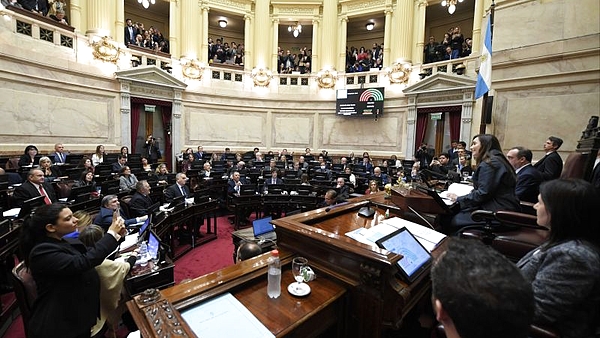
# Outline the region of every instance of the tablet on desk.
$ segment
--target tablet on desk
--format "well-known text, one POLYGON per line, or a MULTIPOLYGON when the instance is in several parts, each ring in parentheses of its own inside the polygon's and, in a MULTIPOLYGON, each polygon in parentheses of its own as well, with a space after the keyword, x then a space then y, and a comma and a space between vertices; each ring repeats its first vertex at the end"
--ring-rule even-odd
POLYGON ((400 276, 405 280, 410 283, 416 280, 422 273, 430 268, 432 262, 432 258, 430 254, 408 230, 407 228, 402 228, 376 241, 378 246, 391 252, 404 256, 397 262, 400 276))

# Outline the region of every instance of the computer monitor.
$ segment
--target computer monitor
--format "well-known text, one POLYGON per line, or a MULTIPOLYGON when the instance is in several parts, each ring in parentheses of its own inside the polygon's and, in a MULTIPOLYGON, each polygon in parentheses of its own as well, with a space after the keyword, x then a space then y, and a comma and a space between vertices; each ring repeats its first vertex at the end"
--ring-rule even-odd
POLYGON ((79 195, 91 193, 95 191, 95 189, 94 185, 85 185, 87 186, 82 186, 72 187, 71 190, 68 200, 75 200, 79 195))
POLYGON ((157 260, 161 257, 159 257, 161 242, 159 237, 152 231, 148 231, 148 242, 147 246, 148 252, 149 257, 154 260, 157 260))
POLYGON ((40 195, 40 196, 35 197, 24 201, 19 213, 18 218, 23 218, 30 214, 36 208, 40 206, 45 204, 45 196, 40 195))
POLYGON ((179 205, 184 203, 185 201, 185 196, 180 196, 173 198, 173 199, 168 206, 167 209, 173 208, 179 205))
POLYGON ((392 252, 403 256, 397 263, 400 276, 408 282, 411 283, 417 279, 423 272, 428 270, 431 265, 432 261, 431 255, 424 246, 420 244, 418 240, 409 232, 407 228, 402 228, 376 241, 378 246, 392 252))

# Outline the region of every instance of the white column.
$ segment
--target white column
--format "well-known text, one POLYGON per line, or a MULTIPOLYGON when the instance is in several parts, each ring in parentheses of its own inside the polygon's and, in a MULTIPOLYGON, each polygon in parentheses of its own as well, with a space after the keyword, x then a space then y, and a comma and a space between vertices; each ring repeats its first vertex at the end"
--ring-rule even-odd
MULTIPOLYGON (((392 31, 397 32, 407 32, 402 34, 402 38, 393 39, 391 52, 390 50, 391 57, 390 63, 400 59, 410 62, 411 55, 412 37, 411 32, 413 28, 413 0, 398 0, 393 20, 394 28, 392 31)), ((384 55, 384 59, 388 57, 384 55)))
MULTIPOLYGON (((257 38, 268 36, 270 28, 270 22, 269 18, 270 14, 269 10, 270 2, 269 0, 255 0, 255 16, 253 36, 257 38)), ((253 44, 254 58, 254 67, 268 67, 270 58, 269 59, 270 51, 270 44, 269 39, 260 39, 261 43, 253 44)))
POLYGON ((86 31, 86 35, 91 35, 103 37, 106 36, 113 36, 111 29, 115 29, 111 19, 114 18, 114 0, 88 0, 87 4, 88 6, 87 14, 88 20, 88 30, 86 31))
POLYGON ((71 0, 69 4, 70 8, 69 14, 70 14, 68 18, 70 23, 73 28, 74 26, 76 31, 82 31, 83 27, 82 26, 81 14, 82 15, 80 0, 71 0))
POLYGON ((253 59, 252 44, 253 38, 252 29, 251 16, 247 14, 244 17, 244 70, 248 71, 253 69, 254 65, 253 59))
POLYGON ((182 32, 187 32, 181 35, 181 56, 190 59, 197 59, 198 57, 197 53, 198 39, 196 32, 198 32, 198 21, 202 21, 198 17, 198 0, 181 0, 181 22, 182 32))
POLYGON ((202 16, 202 20, 200 24, 201 34, 200 33, 201 38, 200 47, 201 45, 200 54, 198 59, 205 64, 208 65, 209 60, 208 59, 208 51, 209 21, 208 17, 209 11, 209 7, 204 4, 201 8, 202 16))
POLYGON ((114 40, 120 43, 124 43, 124 31, 125 25, 124 20, 125 22, 124 13, 124 0, 116 0, 115 12, 115 16, 114 31, 115 31, 114 36, 114 40))
POLYGON ((413 36, 412 54, 412 64, 423 64, 423 56, 425 33, 425 21, 427 1, 425 0, 420 0, 415 2, 415 16, 414 26, 412 30, 414 35, 413 36))
POLYGON ((484 13, 484 0, 475 0, 474 14, 473 18, 472 41, 472 51, 476 51, 480 53, 482 48, 483 42, 481 38, 481 30, 484 13))
MULTIPOLYGON (((340 32, 339 37, 340 41, 339 48, 338 47, 339 53, 337 67, 337 71, 341 72, 345 72, 346 68, 346 57, 347 31, 348 17, 343 15, 340 19, 340 32)), ((323 69, 318 67, 317 72, 319 69, 323 69)), ((327 44, 323 44, 324 46, 327 44)))
POLYGON ((131 150, 131 118, 130 89, 131 83, 127 81, 123 81, 120 85, 120 117, 121 131, 120 136, 122 145, 126 146, 131 150))
POLYGON ((272 40, 273 45, 272 47, 271 64, 270 68, 273 73, 277 73, 278 65, 278 33, 279 19, 273 19, 272 22, 272 31, 273 35, 272 40))
POLYGON ((385 9, 384 38, 384 46, 383 50, 384 56, 383 63, 383 67, 387 67, 395 61, 389 56, 391 56, 390 52, 391 48, 391 40, 392 18, 392 14, 393 12, 389 9, 385 9))
POLYGON ((473 110, 474 96, 472 91, 468 91, 463 93, 463 101, 461 113, 460 137, 459 139, 464 141, 468 143, 471 139, 472 117, 473 110))
MULTIPOLYGON (((182 133, 181 118, 183 109, 182 106, 182 94, 181 90, 174 90, 174 95, 172 107, 171 128, 171 140, 172 144, 171 151, 174 168, 175 166, 175 157, 183 147, 182 133)), ((171 169, 174 170, 175 168, 171 169)))
POLYGON ((317 19, 312 20, 313 28, 312 42, 311 67, 311 72, 318 72, 319 68, 319 62, 320 46, 320 42, 319 25, 320 21, 317 19))
POLYGON ((180 1, 171 1, 169 7, 169 47, 171 55, 176 56, 181 55, 181 48, 179 38, 181 35, 181 27, 186 23, 182 23, 181 20, 180 1))
POLYGON ((320 69, 313 69, 316 71, 330 67, 335 67, 337 62, 337 52, 334 48, 340 48, 337 39, 339 34, 341 39, 345 39, 345 33, 343 37, 338 33, 337 1, 325 0, 323 3, 323 21, 321 35, 322 36, 321 45, 331 47, 329 48, 323 48, 320 52, 321 58, 320 69))
POLYGON ((407 128, 405 136, 405 142, 406 146, 405 159, 413 160, 415 148, 416 126, 417 117, 416 96, 408 98, 408 103, 407 128))

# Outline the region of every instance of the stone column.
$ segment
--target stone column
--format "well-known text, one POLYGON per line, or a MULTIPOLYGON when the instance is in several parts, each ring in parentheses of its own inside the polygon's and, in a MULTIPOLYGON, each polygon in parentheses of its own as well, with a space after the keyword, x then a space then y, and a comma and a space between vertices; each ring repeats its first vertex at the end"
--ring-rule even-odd
POLYGON ((182 148, 183 143, 182 136, 182 131, 181 118, 183 109, 182 104, 182 91, 175 89, 174 92, 174 96, 172 106, 171 129, 171 140, 172 144, 171 151, 174 168, 176 163, 174 159, 179 152, 182 148))
MULTIPOLYGON (((323 2, 323 17, 322 19, 323 23, 321 33, 322 38, 321 42, 321 46, 330 46, 333 48, 323 48, 319 52, 321 56, 320 68, 313 71, 336 66, 336 57, 337 53, 335 49, 338 45, 337 41, 338 35, 338 30, 337 1, 327 0, 323 2)), ((340 39, 345 39, 345 33, 342 37, 340 33, 340 39)))
POLYGON ((115 19, 116 17, 114 31, 115 31, 114 36, 114 40, 121 44, 124 44, 124 31, 125 25, 124 20, 125 22, 124 14, 125 16, 124 9, 124 0, 116 0, 115 13, 115 19))
POLYGON ((383 67, 387 67, 395 61, 395 60, 389 57, 391 48, 391 38, 392 20, 392 16, 393 10, 387 9, 383 12, 385 13, 384 40, 384 46, 383 50, 384 56, 383 63, 383 67))
POLYGON ((169 5, 169 48, 171 55, 175 56, 177 55, 181 55, 181 48, 179 38, 181 35, 181 28, 184 23, 181 22, 181 13, 180 9, 181 5, 181 1, 171 1, 169 5))
POLYGON ((423 64, 423 53, 425 42, 424 43, 425 35, 425 21, 427 1, 425 0, 419 0, 415 2, 415 18, 413 30, 412 61, 413 64, 423 64))
POLYGON ((396 10, 394 12, 394 20, 393 18, 394 27, 393 32, 401 32, 402 38, 394 39, 392 48, 390 52, 391 56, 391 61, 395 61, 399 59, 409 62, 411 62, 411 56, 412 36, 410 33, 406 34, 402 34, 402 32, 411 32, 413 28, 413 0, 397 0, 396 10))
POLYGON ((471 139, 472 117, 473 110, 474 96, 474 91, 464 91, 463 94, 463 100, 461 114, 460 139, 466 141, 464 142, 469 142, 471 139))
POLYGON ((481 29, 483 20, 484 12, 484 0, 475 0, 474 14, 473 18, 472 39, 472 52, 480 53, 482 49, 483 42, 481 36, 481 29))
POLYGON ((408 104, 407 127, 404 143, 406 144, 405 158, 412 160, 414 156, 415 148, 416 125, 417 117, 416 96, 408 97, 408 104))
POLYGON ((321 47, 320 42, 319 26, 320 20, 315 19, 312 21, 313 27, 312 43, 311 50, 312 48, 311 61, 311 72, 318 72, 320 64, 319 63, 319 56, 321 47))
POLYGON ((272 31, 273 35, 272 40, 273 45, 272 47, 271 64, 270 68, 273 73, 277 73, 278 65, 278 33, 279 19, 273 19, 272 22, 272 31))
MULTIPOLYGON (((339 54, 337 66, 337 71, 341 72, 345 72, 346 68, 346 57, 347 31, 348 17, 343 15, 340 19, 340 32, 339 36, 340 42, 338 50, 339 50, 339 54)), ((326 47, 326 44, 321 45, 326 47)), ((323 68, 318 68, 317 71, 323 68)))
MULTIPOLYGON (((255 17, 253 35, 255 38, 267 36, 270 29, 270 15, 269 10, 270 0, 255 0, 255 17)), ((253 44, 254 58, 254 67, 268 67, 270 64, 270 44, 268 39, 261 39, 260 43, 253 44)))
POLYGON ((75 27, 76 31, 80 31, 83 29, 82 25, 81 14, 82 10, 80 0, 71 0, 69 4, 69 23, 73 26, 71 27, 75 27))
POLYGON ((205 64, 208 65, 209 60, 208 59, 208 51, 209 21, 208 16, 210 8, 206 5, 202 5, 201 10, 202 16, 202 20, 199 24, 201 33, 200 35, 201 39, 200 46, 201 46, 200 53, 198 59, 205 64))
POLYGON ((115 9, 114 0, 88 0, 87 3, 88 8, 87 12, 88 30, 86 31, 86 35, 91 36, 101 36, 99 37, 109 36, 114 37, 114 32, 110 29, 114 29, 114 7, 115 9))
POLYGON ((198 6, 198 0, 181 0, 181 18, 180 25, 184 34, 181 34, 181 56, 190 59, 198 59, 198 36, 197 34, 199 25, 198 6))
POLYGON ((121 131, 120 135, 121 139, 121 144, 131 149, 131 114, 130 91, 131 83, 128 81, 122 81, 120 84, 120 117, 121 131))
POLYGON ((247 14, 244 17, 244 70, 248 71, 253 69, 254 65, 252 47, 253 36, 252 31, 251 15, 247 14))

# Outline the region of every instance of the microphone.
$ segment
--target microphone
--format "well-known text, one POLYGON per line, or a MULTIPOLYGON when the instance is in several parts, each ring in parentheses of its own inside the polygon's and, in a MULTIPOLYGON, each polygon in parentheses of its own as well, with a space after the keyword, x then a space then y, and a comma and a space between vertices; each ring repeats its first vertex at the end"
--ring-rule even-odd
POLYGON ((435 230, 434 226, 425 218, 418 212, 414 209, 411 207, 407 205, 408 208, 414 213, 422 220, 432 229, 435 230))
POLYGON ((338 203, 334 205, 330 206, 325 209, 325 212, 328 212, 333 209, 343 205, 348 204, 348 202, 340 202, 342 203, 338 203))

